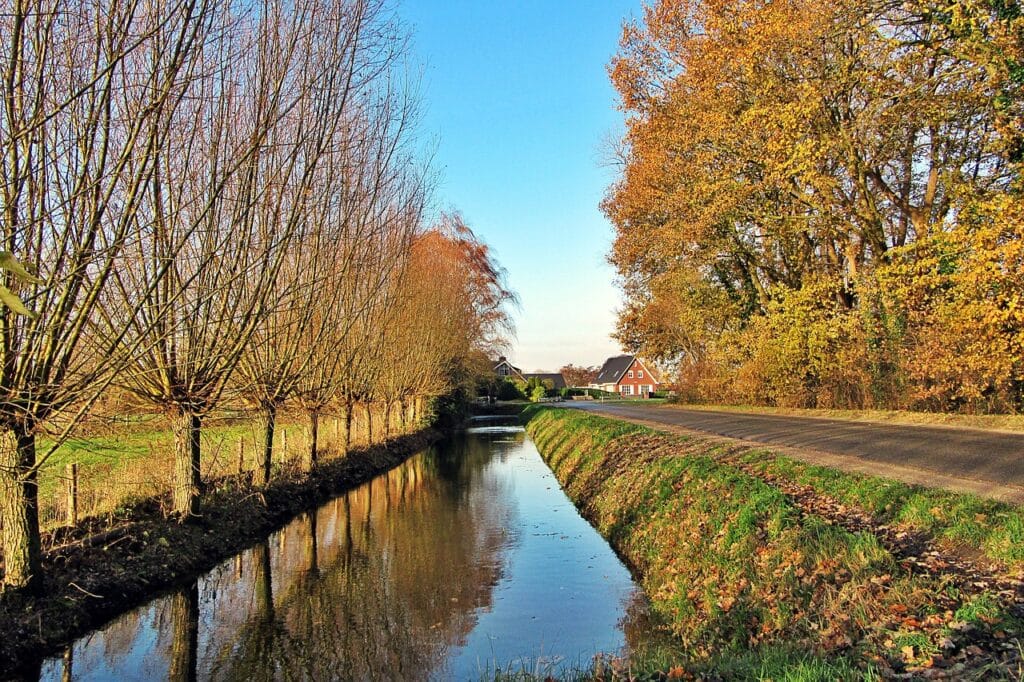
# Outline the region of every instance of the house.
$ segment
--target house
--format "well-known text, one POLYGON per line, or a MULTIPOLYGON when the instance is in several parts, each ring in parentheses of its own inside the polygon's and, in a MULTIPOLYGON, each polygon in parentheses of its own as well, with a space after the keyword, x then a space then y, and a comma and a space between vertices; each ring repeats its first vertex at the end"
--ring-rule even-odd
POLYGON ((492 368, 497 376, 516 382, 528 383, 530 379, 536 378, 545 386, 551 389, 559 389, 566 388, 566 381, 560 373, 525 373, 519 368, 512 365, 503 355, 492 368))
POLYGON ((592 386, 599 389, 619 394, 623 396, 647 396, 652 392, 657 390, 660 383, 652 372, 634 355, 619 355, 606 360, 592 386))
POLYGON ((525 383, 527 381, 520 369, 514 366, 508 361, 506 357, 501 356, 493 368, 494 373, 500 377, 508 379, 512 381, 521 381, 525 383))

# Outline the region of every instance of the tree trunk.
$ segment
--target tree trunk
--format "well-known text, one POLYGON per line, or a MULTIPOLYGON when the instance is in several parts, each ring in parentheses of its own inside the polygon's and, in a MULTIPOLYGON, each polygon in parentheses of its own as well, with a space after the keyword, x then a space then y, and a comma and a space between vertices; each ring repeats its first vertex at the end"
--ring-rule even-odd
POLYGON ((345 406, 345 412, 344 423, 345 429, 343 443, 343 455, 347 455, 351 445, 351 433, 353 417, 353 406, 350 401, 346 401, 345 406))
POLYGON ((384 439, 385 441, 389 439, 391 434, 391 423, 392 403, 390 400, 385 402, 384 409, 383 423, 384 427, 384 439))
POLYGON ((74 678, 74 649, 73 644, 67 647, 63 655, 63 665, 61 678, 62 682, 72 682, 74 678))
POLYGON ((307 473, 311 472, 317 467, 317 454, 318 442, 319 422, 320 414, 319 410, 309 410, 308 413, 310 424, 310 441, 309 448, 305 452, 302 462, 303 471, 307 473))
POLYGON ((173 682, 191 682, 197 679, 199 602, 198 583, 193 583, 191 587, 182 590, 171 596, 172 649, 168 679, 173 682))
POLYGON ((199 513, 202 488, 201 471, 201 449, 200 445, 201 419, 198 415, 183 410, 174 417, 172 426, 175 444, 175 467, 173 501, 173 511, 183 520, 199 513))
POLYGON ((372 404, 368 402, 365 406, 366 412, 366 423, 367 445, 373 445, 373 427, 372 404))
POLYGON ((41 546, 39 524, 38 495, 35 444, 35 437, 24 428, 6 429, 0 438, 0 515, 3 527, 2 535, 5 564, 4 585, 11 587, 24 588, 34 592, 41 588, 41 546))
POLYGON ((271 473, 276 423, 277 404, 271 403, 266 403, 261 405, 258 411, 257 422, 263 431, 264 439, 262 451, 262 460, 258 471, 257 480, 258 485, 265 486, 269 484, 271 477, 271 473))

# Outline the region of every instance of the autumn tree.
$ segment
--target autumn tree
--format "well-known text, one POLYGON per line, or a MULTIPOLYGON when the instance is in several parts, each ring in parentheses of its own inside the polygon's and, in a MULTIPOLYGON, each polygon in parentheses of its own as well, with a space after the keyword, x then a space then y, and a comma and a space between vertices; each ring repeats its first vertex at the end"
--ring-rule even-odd
POLYGON ((843 402, 863 403, 869 391, 839 386, 861 379, 835 371, 839 359, 821 368, 800 353, 845 325, 868 349, 834 356, 883 367, 868 356, 874 355, 869 307, 862 301, 878 272, 916 242, 968 228, 962 220, 965 197, 1005 195, 1016 177, 1010 152, 1014 133, 1005 122, 1012 114, 1014 21, 985 3, 901 3, 849 0, 840 3, 662 0, 647 8, 642 22, 628 23, 610 73, 628 117, 621 153, 623 178, 610 189, 603 206, 618 231, 610 259, 620 271, 626 299, 617 336, 628 347, 702 377, 705 368, 739 378, 745 371, 750 385, 791 371, 774 363, 771 339, 758 334, 775 328, 773 316, 809 331, 791 342, 799 387, 788 399, 814 404, 824 392, 843 402), (969 38, 979 32, 997 34, 1005 47, 997 58, 969 38))
POLYGON ((513 330, 508 308, 517 300, 505 283, 505 274, 487 245, 481 241, 458 213, 441 214, 436 225, 418 235, 411 247, 408 264, 397 284, 381 347, 384 359, 378 370, 378 393, 385 403, 385 420, 390 419, 390 407, 397 403, 404 408, 406 401, 438 396, 460 391, 468 395, 474 391, 481 371, 478 358, 500 350, 513 330))
POLYGON ((565 380, 567 385, 571 387, 575 387, 586 386, 594 382, 599 372, 600 368, 595 366, 578 366, 570 363, 559 370, 565 380))

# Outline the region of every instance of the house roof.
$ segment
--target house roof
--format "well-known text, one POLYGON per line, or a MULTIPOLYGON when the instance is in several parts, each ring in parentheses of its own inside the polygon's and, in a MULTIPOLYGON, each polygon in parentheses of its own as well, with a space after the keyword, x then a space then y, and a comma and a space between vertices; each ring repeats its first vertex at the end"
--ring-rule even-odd
POLYGON ((617 383, 622 376, 634 362, 636 356, 630 355, 622 355, 613 357, 607 359, 601 369, 594 383, 598 384, 617 383))
POLYGON ((513 365, 508 361, 506 357, 500 356, 496 362, 494 360, 493 369, 497 370, 501 365, 506 365, 517 372, 521 373, 521 369, 513 365))
POLYGON ((508 367, 513 375, 523 377, 521 369, 513 365, 503 356, 498 359, 498 360, 493 366, 493 370, 497 375, 500 369, 503 365, 508 367))
POLYGON ((543 381, 549 380, 553 382, 552 388, 557 389, 567 388, 567 385, 565 380, 561 373, 528 373, 523 375, 525 379, 537 378, 543 381))
POLYGON ((647 371, 650 378, 654 384, 660 383, 655 374, 648 369, 645 364, 634 355, 620 355, 608 359, 604 364, 594 382, 594 384, 607 384, 618 383, 622 378, 626 371, 633 365, 634 361, 639 362, 643 369, 647 371))

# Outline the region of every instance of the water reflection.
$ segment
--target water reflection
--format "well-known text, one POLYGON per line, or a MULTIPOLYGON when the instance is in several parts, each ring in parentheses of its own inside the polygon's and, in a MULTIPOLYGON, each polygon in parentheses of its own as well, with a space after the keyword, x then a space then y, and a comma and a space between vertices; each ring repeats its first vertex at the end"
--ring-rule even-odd
POLYGON ((154 600, 75 643, 65 656, 44 661, 41 679, 141 679, 202 680, 476 678, 496 666, 535 669, 539 657, 585 663, 593 653, 621 648, 625 632, 642 638, 644 605, 623 567, 600 537, 579 517, 522 431, 488 427, 446 442, 306 515, 210 572, 189 588, 154 600))

